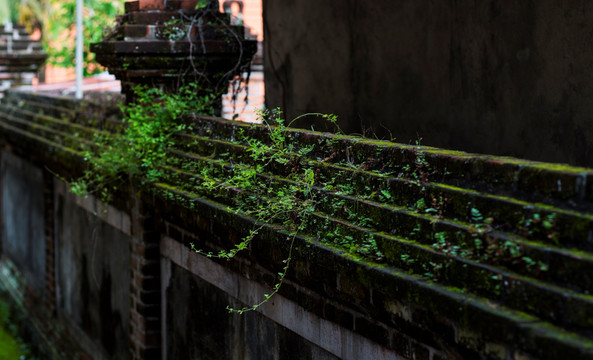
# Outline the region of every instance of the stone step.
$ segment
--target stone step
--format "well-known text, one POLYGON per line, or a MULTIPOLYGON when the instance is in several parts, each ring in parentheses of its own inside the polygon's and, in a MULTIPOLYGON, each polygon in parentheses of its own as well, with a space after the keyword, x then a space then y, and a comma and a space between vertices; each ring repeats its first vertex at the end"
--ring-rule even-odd
POLYGON ((173 21, 174 22, 180 21, 187 24, 199 21, 205 24, 218 25, 220 22, 229 23, 229 17, 227 14, 214 12, 200 12, 189 10, 178 10, 176 11, 140 11, 128 12, 122 16, 122 23, 133 25, 164 25, 173 21))
MULTIPOLYGON (((545 321, 539 318, 494 302, 489 299, 471 294, 462 290, 430 281, 409 272, 365 262, 352 262, 352 256, 345 252, 338 252, 333 248, 317 244, 316 239, 304 236, 296 236, 294 257, 302 257, 326 264, 328 268, 341 268, 342 275, 354 278, 365 278, 365 284, 377 289, 389 299, 397 299, 410 302, 428 309, 434 314, 449 319, 462 319, 462 324, 471 324, 473 329, 479 330, 481 335, 491 339, 505 339, 519 337, 529 344, 530 352, 536 356, 551 358, 562 358, 568 356, 572 359, 588 359, 593 353, 593 343, 590 337, 577 334, 545 321)), ((191 212, 177 214, 189 218, 191 214, 226 220, 228 212, 225 205, 182 190, 165 183, 158 183, 154 186, 161 192, 167 201, 159 205, 175 202, 180 204, 182 208, 191 207, 191 212)), ((259 258, 266 259, 275 258, 271 254, 284 244, 289 233, 280 231, 275 225, 264 224, 259 235, 267 240, 253 242, 251 251, 259 258)), ((255 219, 236 217, 233 225, 249 229, 253 227, 255 219)), ((162 212, 172 211, 167 206, 162 212)), ((381 304, 381 297, 374 300, 381 304)), ((283 258, 276 261, 281 265, 283 258)), ((386 311, 385 316, 389 317, 390 313, 386 311)), ((313 282, 320 281, 316 277, 313 282)))
POLYGON ((62 147, 79 150, 83 147, 91 145, 91 142, 80 137, 79 134, 66 131, 67 129, 59 130, 54 123, 43 124, 37 120, 32 121, 29 119, 23 117, 22 114, 15 114, 0 105, 0 113, 6 124, 23 132, 32 134, 34 136, 43 138, 55 143, 61 144, 62 147))
MULTIPOLYGON (((0 114, 10 120, 15 121, 23 126, 29 125, 36 128, 31 131, 36 132, 35 130, 39 125, 43 131, 55 131, 56 135, 62 136, 69 141, 69 147, 76 147, 76 139, 78 138, 81 143, 87 145, 91 144, 95 136, 100 135, 106 136, 110 133, 104 131, 98 130, 94 127, 89 127, 88 124, 78 124, 71 121, 65 117, 58 119, 52 116, 39 111, 34 112, 9 105, 0 104, 0 114)), ((53 140, 57 141, 55 137, 53 140)))
POLYGON ((217 56, 224 54, 234 54, 243 52, 247 53, 251 48, 255 49, 256 45, 256 41, 244 40, 240 42, 234 41, 221 40, 211 40, 197 41, 193 42, 184 40, 173 41, 165 40, 152 40, 128 42, 126 41, 114 41, 92 44, 91 50, 99 55, 106 54, 105 58, 115 55, 120 56, 126 54, 133 54, 134 56, 151 55, 161 55, 180 56, 187 58, 189 54, 196 54, 193 56, 207 56, 210 54, 217 56))
MULTIPOLYGON (((333 164, 354 168, 360 167, 376 173, 388 173, 407 178, 415 178, 433 180, 446 184, 505 196, 510 195, 532 202, 542 203, 584 211, 593 211, 593 170, 559 164, 553 164, 503 157, 467 153, 440 149, 417 145, 409 145, 342 135, 335 135, 307 130, 289 129, 286 137, 297 147, 313 146, 312 154, 333 164)), ((214 120, 208 117, 195 118, 196 134, 225 139, 233 137, 239 129, 266 142, 266 125, 237 124, 231 121, 214 120)))
POLYGON ((28 53, 37 52, 42 52, 43 49, 40 43, 33 42, 27 41, 18 41, 12 40, 12 44, 2 43, 0 41, 0 52, 30 52, 28 53))
MULTIPOLYGON (((327 186, 335 182, 335 190, 347 195, 354 194, 365 199, 400 206, 433 216, 444 217, 458 221, 473 221, 476 227, 488 222, 488 228, 516 232, 548 246, 560 245, 564 247, 593 251, 592 216, 542 203, 532 203, 506 196, 485 193, 434 182, 419 182, 413 179, 369 172, 356 167, 348 167, 329 164, 314 158, 318 182, 327 186), (543 229, 544 224, 549 225, 549 229, 543 229)), ((241 140, 237 139, 233 143, 221 140, 212 140, 206 137, 190 136, 183 140, 189 151, 207 155, 228 153, 236 161, 250 162, 250 158, 245 146, 235 145, 241 140)), ((286 175, 287 170, 282 166, 275 166, 276 173, 286 175)))
POLYGON ((130 12, 142 10, 143 11, 166 10, 195 10, 198 0, 193 0, 189 1, 185 0, 169 0, 165 1, 161 0, 141 0, 137 1, 127 1, 125 4, 125 11, 130 12))
POLYGON ((36 65, 32 64, 15 64, 13 65, 0 65, 0 73, 36 73, 38 68, 36 65))
MULTIPOLYGON (((501 266, 528 275, 536 273, 558 284, 563 284, 579 291, 587 291, 593 287, 593 275, 589 271, 573 272, 575 259, 581 260, 583 269, 593 268, 593 255, 576 250, 572 251, 548 244, 530 240, 524 236, 511 233, 506 233, 492 227, 483 228, 478 224, 472 223, 471 217, 463 221, 445 217, 441 214, 419 212, 415 209, 391 203, 387 204, 357 197, 338 191, 334 192, 317 186, 315 190, 321 193, 318 208, 325 210, 328 215, 359 224, 360 219, 364 219, 366 227, 430 246, 441 247, 435 240, 438 235, 447 239, 448 247, 443 246, 442 251, 450 251, 455 247, 457 253, 466 253, 466 257, 501 266), (544 275, 533 264, 538 264, 547 268, 544 275), (481 245, 476 246, 478 239, 481 245)), ((219 161, 221 148, 210 147, 202 143, 202 155, 194 155, 183 152, 175 154, 192 161, 198 168, 214 168, 219 177, 225 179, 234 172, 230 163, 246 162, 246 159, 230 155, 235 152, 240 153, 246 149, 226 147, 228 160, 219 161)), ((196 149, 196 144, 192 144, 192 150, 196 149)), ((283 184, 275 183, 279 187, 283 184)))
POLYGON ((111 127, 116 126, 115 123, 121 124, 121 111, 116 107, 114 103, 107 107, 101 103, 96 103, 91 100, 86 100, 82 103, 70 97, 53 94, 49 96, 41 96, 35 93, 15 91, 8 91, 2 104, 14 106, 34 113, 43 114, 56 118, 69 121, 78 124, 94 128, 110 127, 105 122, 112 123, 111 127), (80 116, 83 112, 85 116, 80 116))
POLYGON ((33 65, 38 67, 41 64, 46 60, 47 57, 48 56, 42 53, 14 52, 12 53, 0 53, 0 65, 5 66, 22 66, 33 65))
POLYGON ((163 25, 123 25, 122 30, 125 41, 131 41, 170 40, 175 41, 184 40, 193 41, 226 39, 229 41, 233 41, 244 38, 244 28, 236 26, 229 26, 225 24, 205 25, 204 26, 180 21, 170 21, 163 25))
MULTIPOLYGON (((457 286, 462 292, 479 296, 487 296, 490 300, 499 302, 500 306, 504 306, 530 314, 559 325, 569 326, 587 335, 592 325, 593 305, 592 297, 583 295, 497 268, 453 256, 447 256, 431 248, 385 234, 376 233, 344 222, 338 219, 329 218, 326 214, 315 214, 315 218, 329 220, 327 230, 335 234, 340 232, 349 236, 362 238, 361 233, 365 233, 379 241, 389 241, 391 245, 388 251, 395 253, 399 260, 389 263, 408 273, 426 277, 442 285, 457 286), (533 308, 532 303, 543 298, 549 299, 543 306, 533 308), (401 254, 408 256, 404 258, 401 254)), ((182 185, 207 180, 198 174, 194 174, 174 168, 165 169, 175 175, 180 183, 166 182, 166 189, 187 198, 209 199, 219 203, 221 207, 235 206, 235 202, 231 200, 238 197, 261 196, 227 186, 220 187, 218 192, 201 191, 193 192, 182 185)), ((321 241, 314 233, 324 225, 312 220, 310 226, 305 229, 313 232, 306 233, 315 241, 321 241)), ((191 202, 183 205, 193 207, 191 202)), ((328 245, 333 241, 327 241, 328 245)))

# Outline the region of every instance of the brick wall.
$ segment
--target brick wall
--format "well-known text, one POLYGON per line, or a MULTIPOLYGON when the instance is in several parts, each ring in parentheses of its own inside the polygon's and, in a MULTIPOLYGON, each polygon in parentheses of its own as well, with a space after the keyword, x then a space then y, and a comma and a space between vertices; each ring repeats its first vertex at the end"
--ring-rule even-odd
POLYGON ((144 209, 144 205, 140 199, 136 199, 132 212, 132 240, 130 244, 130 251, 131 257, 130 261, 131 271, 130 285, 131 293, 131 319, 130 336, 132 345, 130 359, 161 359, 161 303, 159 234, 154 229, 154 219, 144 209))

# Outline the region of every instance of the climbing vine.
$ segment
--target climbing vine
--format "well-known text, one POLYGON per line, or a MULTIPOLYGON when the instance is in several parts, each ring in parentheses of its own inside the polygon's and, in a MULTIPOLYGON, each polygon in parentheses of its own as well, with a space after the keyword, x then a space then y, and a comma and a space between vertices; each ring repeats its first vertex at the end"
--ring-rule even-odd
MULTIPOLYGON (((309 147, 297 148, 287 138, 287 126, 280 110, 262 111, 260 116, 266 129, 264 138, 248 134, 244 129, 238 132, 236 142, 245 146, 243 159, 235 158, 230 154, 219 153, 217 157, 220 161, 229 160, 217 165, 179 156, 179 136, 183 133, 191 133, 193 116, 197 113, 212 115, 214 96, 199 96, 195 85, 182 86, 177 94, 168 94, 153 88, 139 87, 135 89, 136 101, 123 107, 123 125, 96 132, 92 141, 84 151, 84 158, 88 166, 82 177, 71 182, 71 191, 80 195, 91 193, 97 194, 104 202, 110 202, 114 193, 125 184, 126 178, 140 179, 144 185, 155 184, 165 198, 193 207, 192 201, 159 184, 182 184, 184 192, 208 198, 223 199, 229 211, 249 216, 255 220, 253 228, 233 249, 214 252, 205 250, 192 245, 193 249, 204 256, 229 259, 246 249, 262 228, 267 225, 280 225, 288 232, 289 252, 271 293, 266 295, 262 302, 242 309, 228 309, 240 313, 255 309, 278 292, 288 269, 296 236, 308 225, 308 221, 316 206, 315 173, 306 156, 313 148, 309 147), (291 169, 282 180, 264 174, 272 174, 279 165, 291 169)), ((307 116, 319 116, 335 124, 336 116, 321 114, 307 114, 307 116)), ((190 148, 196 144, 188 143, 186 147, 190 148)))
POLYGON ((111 196, 125 181, 126 177, 137 177, 146 183, 153 182, 163 177, 162 167, 167 161, 168 150, 173 144, 173 137, 176 132, 192 129, 183 119, 184 115, 194 111, 205 114, 212 114, 213 96, 196 96, 195 84, 180 87, 178 94, 165 94, 159 89, 140 86, 135 88, 136 101, 122 107, 122 126, 107 125, 104 130, 95 132, 92 141, 86 145, 83 154, 87 167, 82 177, 71 182, 71 190, 77 194, 96 193, 106 202, 111 202, 111 196))

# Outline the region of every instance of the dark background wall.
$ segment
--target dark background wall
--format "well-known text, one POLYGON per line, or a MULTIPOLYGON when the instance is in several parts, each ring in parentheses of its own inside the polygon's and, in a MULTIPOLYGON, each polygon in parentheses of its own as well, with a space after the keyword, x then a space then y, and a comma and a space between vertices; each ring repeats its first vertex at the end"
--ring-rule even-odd
MULTIPOLYGON (((585 0, 483 1, 376 0, 370 1, 318 0, 264 0, 266 75, 266 101, 269 108, 283 106, 289 119, 306 112, 315 111, 337 113, 344 132, 360 132, 370 129, 379 136, 390 137, 389 131, 397 142, 407 143, 421 137, 423 144, 475 152, 516 156, 531 159, 593 166, 593 82, 593 48, 589 45, 593 35, 593 3, 585 0)), ((296 125, 310 127, 308 120, 296 125)))

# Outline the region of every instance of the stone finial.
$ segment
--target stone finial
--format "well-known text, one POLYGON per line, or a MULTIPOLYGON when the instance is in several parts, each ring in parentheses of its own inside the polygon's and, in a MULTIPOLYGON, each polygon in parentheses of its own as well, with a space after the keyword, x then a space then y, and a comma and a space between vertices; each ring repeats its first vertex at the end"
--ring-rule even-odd
POLYGON ((220 96, 228 87, 228 80, 241 73, 249 64, 256 50, 257 45, 255 41, 245 40, 243 26, 231 26, 229 16, 218 11, 218 1, 209 1, 205 7, 199 7, 199 0, 139 0, 125 3, 125 12, 112 34, 99 43, 91 44, 91 50, 96 53, 97 61, 108 68, 122 83, 122 89, 129 102, 133 96, 131 89, 135 85, 144 84, 174 92, 183 83, 195 82, 206 92, 213 92, 220 96))
POLYGON ((0 98, 2 98, 5 91, 10 88, 25 85, 31 85, 32 81, 41 65, 46 61, 47 57, 39 41, 32 40, 24 27, 10 23, 0 25, 0 98))

